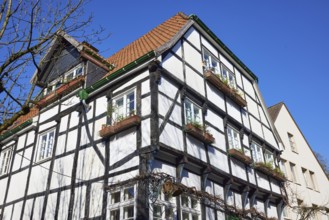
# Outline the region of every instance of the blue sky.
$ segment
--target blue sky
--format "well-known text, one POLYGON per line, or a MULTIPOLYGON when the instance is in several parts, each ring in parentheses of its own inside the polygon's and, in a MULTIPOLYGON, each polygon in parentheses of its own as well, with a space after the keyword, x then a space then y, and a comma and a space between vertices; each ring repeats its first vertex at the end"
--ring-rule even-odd
POLYGON ((96 45, 104 56, 107 57, 147 32, 170 17, 181 11, 188 15, 195 14, 259 77, 259 86, 268 107, 280 102, 284 101, 313 149, 321 154, 329 160, 329 145, 327 140, 329 120, 329 85, 329 70, 327 66, 329 62, 329 0, 316 0, 312 1, 306 0, 231 0, 227 1, 211 0, 169 0, 151 1, 147 0, 131 1, 124 0, 118 1, 94 1, 88 7, 87 12, 92 12, 94 16, 93 27, 102 26, 112 35, 100 45, 96 45))

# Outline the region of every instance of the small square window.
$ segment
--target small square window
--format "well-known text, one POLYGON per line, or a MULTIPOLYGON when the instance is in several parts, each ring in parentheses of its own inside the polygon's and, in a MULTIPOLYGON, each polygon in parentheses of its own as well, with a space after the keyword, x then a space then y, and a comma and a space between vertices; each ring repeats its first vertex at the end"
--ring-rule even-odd
POLYGON ((230 149, 234 148, 235 149, 241 150, 240 136, 239 132, 234 129, 230 126, 227 126, 227 130, 228 144, 230 149))
POLYGON ((125 207, 124 210, 124 219, 133 219, 134 215, 134 207, 132 206, 127 206, 129 207, 125 207))
POLYGON ((290 146, 292 151, 296 153, 298 153, 297 148, 294 137, 292 134, 288 133, 288 137, 290 146))
POLYGON ((111 204, 119 203, 120 201, 120 191, 112 193, 111 194, 111 204))
POLYGON ((134 189, 135 188, 132 187, 124 189, 124 199, 125 201, 130 200, 134 198, 134 189))
POLYGON ((187 124, 191 123, 200 125, 201 127, 202 125, 202 115, 201 108, 188 99, 185 99, 184 103, 185 115, 185 123, 187 124))
POLYGON ((120 209, 113 209, 115 210, 111 210, 110 213, 110 220, 120 220, 120 209))
POLYGON ((128 117, 136 114, 136 99, 135 90, 131 91, 129 91, 129 92, 122 95, 118 96, 113 99, 112 106, 109 108, 111 112, 110 111, 112 117, 113 123, 122 121, 124 119, 128 117))
POLYGON ((253 159, 256 162, 262 162, 264 161, 263 156, 263 154, 261 146, 260 147, 257 143, 253 142, 252 141, 251 147, 253 159))

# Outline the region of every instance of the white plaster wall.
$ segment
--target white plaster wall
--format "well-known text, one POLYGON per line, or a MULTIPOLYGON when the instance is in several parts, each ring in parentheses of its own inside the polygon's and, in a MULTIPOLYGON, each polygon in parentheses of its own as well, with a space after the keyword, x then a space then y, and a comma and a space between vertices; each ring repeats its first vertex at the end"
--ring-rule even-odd
POLYGON ((13 220, 20 219, 20 217, 22 209, 23 202, 17 202, 19 203, 15 203, 14 206, 14 210, 12 216, 12 218, 13 220))
MULTIPOLYGON (((160 92, 161 91, 162 92, 172 99, 174 99, 178 90, 178 88, 171 83, 164 77, 161 78, 161 83, 158 87, 160 92)), ((180 95, 176 101, 178 101, 179 104, 180 102, 180 95)))
POLYGON ((267 208, 267 216, 270 217, 276 217, 276 218, 278 217, 277 210, 276 206, 273 204, 269 204, 267 208))
POLYGON ((236 208, 241 209, 242 209, 242 198, 241 194, 235 192, 234 194, 235 200, 236 208))
POLYGON ((8 178, 3 178, 5 179, 1 179, 0 182, 0 190, 1 188, 0 193, 0 204, 3 204, 4 199, 7 187, 8 178))
POLYGON ((95 129, 93 130, 94 134, 94 140, 96 141, 102 138, 99 136, 99 132, 101 129, 103 124, 107 124, 107 116, 106 116, 104 117, 103 117, 95 121, 95 129))
POLYGON ((150 131, 151 127, 150 123, 150 119, 146 119, 141 122, 141 128, 142 147, 149 146, 151 144, 150 131))
MULTIPOLYGON (((173 102, 164 96, 159 94, 159 114, 163 116, 167 116, 165 115, 169 112, 171 105, 172 107, 173 102)), ((178 124, 178 125, 182 125, 182 118, 181 114, 182 108, 176 104, 169 118, 172 121, 178 124)))
POLYGON ((200 176, 197 175, 191 172, 184 170, 182 172, 182 182, 181 180, 182 184, 183 184, 189 187, 194 187, 198 190, 201 190, 201 181, 200 176))
POLYGON ((273 134, 269 129, 262 125, 263 131, 264 132, 265 140, 271 144, 278 149, 278 146, 276 142, 273 134))
POLYGON ((249 143, 248 136, 245 134, 244 133, 242 141, 243 145, 249 147, 249 143))
POLYGON ((201 37, 201 41, 204 47, 208 49, 211 53, 217 57, 218 55, 217 49, 215 49, 202 35, 201 37))
POLYGON ((233 66, 224 56, 220 54, 219 58, 220 60, 230 71, 234 72, 234 70, 233 66))
POLYGON ((77 170, 76 174, 77 182, 96 178, 100 176, 104 175, 104 166, 101 162, 95 151, 93 147, 89 147, 87 148, 79 151, 79 155, 78 159, 77 170))
POLYGON ((205 120, 213 125, 220 130, 224 132, 224 128, 223 119, 212 111, 211 110, 207 110, 207 114, 205 116, 205 120))
POLYGON ((250 183, 256 184, 256 181, 254 172, 255 172, 253 168, 252 170, 249 166, 247 169, 249 180, 250 183))
POLYGON ((71 184, 72 168, 73 168, 74 154, 70 154, 66 156, 56 159, 54 163, 53 171, 52 175, 50 188, 53 189, 54 189, 69 185, 71 184))
POLYGON ((57 195, 57 193, 53 193, 49 195, 48 198, 46 209, 45 215, 45 219, 54 219, 56 212, 57 195))
POLYGON ((237 68, 234 68, 234 70, 236 78, 236 82, 239 87, 243 88, 241 74, 237 68))
POLYGON ((44 200, 44 196, 39 196, 41 197, 37 197, 35 200, 33 211, 33 219, 41 219, 42 211, 44 200))
POLYGON ((135 83, 139 81, 148 76, 149 76, 149 71, 148 70, 144 71, 144 72, 137 75, 133 75, 128 82, 127 82, 123 85, 114 90, 113 93, 115 93, 119 91, 121 91, 125 89, 135 83))
POLYGON ((76 148, 77 141, 77 137, 78 133, 76 129, 73 130, 68 133, 68 137, 67 138, 68 142, 66 146, 66 152, 73 150, 76 148))
POLYGON ((33 199, 28 199, 26 202, 24 210, 23 217, 24 220, 29 219, 30 219, 31 213, 32 215, 33 208, 32 210, 33 204, 33 199))
MULTIPOLYGON (((202 66, 202 57, 200 53, 189 44, 186 42, 184 42, 184 57, 186 62, 188 63, 200 73, 204 72, 203 71, 202 66)), ((189 74, 185 75, 188 76, 188 75, 189 74)))
POLYGON ((191 27, 184 36, 187 40, 200 50, 201 50, 200 41, 200 34, 196 31, 194 27, 191 27))
POLYGON ((214 209, 207 207, 206 208, 206 219, 209 220, 215 220, 216 218, 215 217, 215 213, 214 209))
POLYGON ((248 112, 243 109, 241 110, 242 116, 243 125, 247 128, 250 129, 249 117, 248 112))
POLYGON ((106 96, 103 96, 97 99, 96 100, 96 104, 95 109, 96 107, 95 113, 95 117, 100 116, 98 115, 105 113, 103 112, 107 112, 108 101, 107 100, 106 96))
POLYGON ((263 134, 262 129, 260 122, 259 122, 255 119, 252 117, 250 117, 251 128, 253 132, 257 134, 258 135, 263 138, 263 134))
POLYGON ((69 128, 71 128, 77 126, 79 122, 79 113, 76 111, 75 111, 71 113, 70 123, 69 124, 69 128))
POLYGON ((139 176, 139 172, 138 170, 134 170, 134 171, 127 172, 119 175, 114 176, 109 178, 109 185, 117 183, 123 181, 131 179, 137 176, 138 174, 139 176))
POLYGON ((236 160, 231 160, 231 168, 233 176, 235 176, 244 180, 247 180, 247 175, 245 169, 245 165, 242 163, 236 160))
POLYGON ((246 77, 242 75, 242 79, 244 87, 245 92, 249 94, 252 98, 256 99, 255 92, 252 84, 246 77))
MULTIPOLYGON (((186 81, 187 85, 191 86, 193 89, 203 96, 205 96, 204 79, 193 70, 190 67, 186 66, 186 81)), ((200 63, 200 60, 199 61, 200 63)))
POLYGON ((227 110, 228 114, 234 118, 241 123, 242 123, 241 112, 240 113, 240 108, 236 103, 231 100, 232 99, 227 98, 226 107, 227 105, 227 110))
POLYGON ((224 97, 223 93, 222 93, 217 89, 208 83, 206 84, 207 92, 207 96, 208 100, 214 103, 214 104, 225 112, 226 112, 224 97))
POLYGON ((51 121, 51 122, 44 124, 40 125, 39 127, 39 131, 43 132, 44 131, 52 127, 54 127, 57 123, 55 121, 51 121))
POLYGON ((267 176, 259 172, 256 172, 256 179, 257 177, 258 186, 265 189, 270 190, 270 184, 268 180, 267 181, 267 176))
POLYGON ((60 195, 60 203, 61 205, 59 206, 58 215, 58 219, 67 219, 68 214, 68 210, 70 198, 70 190, 64 190, 66 191, 62 191, 60 195))
POLYGON ((172 50, 175 54, 181 58, 182 58, 182 48, 181 43, 179 40, 172 48, 172 50))
POLYGON ((279 184, 276 180, 271 179, 271 185, 272 191, 277 193, 280 194, 281 192, 279 184))
POLYGON ((90 198, 89 213, 89 217, 93 217, 100 216, 102 212, 103 194, 103 184, 99 182, 98 182, 91 184, 90 198))
MULTIPOLYGON (((160 136, 160 142, 164 143, 165 144, 178 150, 182 151, 184 150, 183 139, 183 134, 181 129, 177 128, 172 125, 168 123, 167 123, 163 131, 160 136)), ((159 118, 159 124, 163 123, 162 122, 161 118, 160 120, 159 118)))
POLYGON ((50 162, 46 162, 32 168, 30 179, 29 187, 28 191, 28 195, 39 192, 41 192, 45 191, 47 182, 48 174, 49 174, 50 162))
POLYGON ((20 136, 19 136, 17 144, 17 150, 18 150, 22 149, 25 145, 26 136, 28 135, 24 134, 20 136))
POLYGON ((73 96, 68 99, 62 102, 61 103, 61 111, 63 111, 79 103, 80 103, 80 98, 76 96, 73 96))
POLYGON ((58 114, 59 108, 59 106, 57 105, 48 110, 40 114, 39 122, 42 122, 50 118, 51 117, 56 116, 54 115, 58 114))
POLYGON ((16 170, 20 169, 22 158, 22 153, 24 152, 19 152, 21 153, 16 153, 14 158, 15 159, 10 162, 13 163, 13 167, 11 172, 18 171, 16 170))
POLYGON ((204 147, 203 143, 198 140, 187 134, 186 142, 187 148, 187 152, 192 156, 205 162, 207 162, 205 147, 204 147))
POLYGON ((176 167, 162 162, 157 160, 154 160, 152 163, 152 171, 155 173, 163 172, 174 177, 176 177, 176 167))
POLYGON ((264 214, 265 210, 264 203, 261 201, 256 199, 254 205, 254 206, 259 212, 263 212, 264 214))
POLYGON ((141 115, 144 116, 150 115, 151 111, 151 98, 152 97, 148 96, 144 98, 142 98, 141 103, 141 115))
POLYGON ((218 131, 214 129, 212 128, 214 127, 209 126, 207 129, 213 136, 215 139, 214 143, 211 144, 211 145, 221 149, 225 151, 226 151, 225 138, 225 136, 221 133, 218 131))
MULTIPOLYGON (((110 151, 109 160, 110 158, 109 165, 111 166, 116 163, 130 155, 136 151, 136 134, 135 129, 137 128, 131 128, 127 130, 126 130, 115 135, 110 138, 110 145, 109 147, 110 151)), ((125 169, 135 166, 139 164, 139 159, 136 155, 120 166, 115 169, 110 170, 110 173, 116 172, 125 169)))
POLYGON ((148 80, 146 80, 142 82, 141 85, 141 95, 144 95, 150 92, 150 81, 148 80))
MULTIPOLYGON (((65 146, 66 134, 61 134, 63 135, 59 135, 57 139, 56 151, 56 155, 59 155, 65 152, 65 146)), ((68 141, 69 142, 70 142, 69 138, 68 141)))
POLYGON ((29 165, 32 159, 32 147, 29 148, 24 151, 24 157, 22 161, 22 165, 21 167, 23 168, 29 165))
POLYGON ((248 96, 246 96, 247 105, 249 113, 250 113, 255 117, 258 119, 259 119, 258 106, 258 104, 252 99, 248 96))
POLYGON ((3 220, 11 220, 13 205, 8 205, 10 206, 6 206, 4 209, 3 214, 4 212, 3 217, 4 215, 3 220))
POLYGON ((208 153, 211 166, 212 165, 219 169, 220 169, 228 173, 229 171, 228 163, 228 159, 227 156, 218 150, 210 146, 208 146, 208 153))
POLYGON ((267 119, 266 118, 264 111, 260 105, 258 105, 260 118, 262 123, 266 125, 267 127, 271 127, 270 126, 267 119))
POLYGON ((184 81, 183 69, 183 65, 181 61, 177 58, 173 56, 173 55, 169 53, 166 57, 165 56, 162 63, 162 67, 164 68, 174 75, 179 79, 182 81, 184 81))
POLYGON ((68 115, 65 115, 65 116, 61 118, 60 124, 59 131, 60 132, 66 131, 67 129, 68 115))
POLYGON ((73 209, 73 219, 81 219, 85 216, 84 213, 86 202, 86 186, 81 186, 83 187, 76 187, 75 190, 75 195, 73 209))
POLYGON ((35 131, 30 131, 28 134, 27 141, 26 142, 26 146, 31 144, 34 143, 35 133, 35 131))
MULTIPOLYGON (((289 194, 298 194, 300 198, 304 200, 307 205, 325 205, 329 208, 328 202, 329 194, 329 181, 326 177, 323 171, 313 153, 311 149, 312 146, 309 146, 297 124, 296 125, 293 117, 289 112, 285 105, 283 105, 279 113, 275 122, 275 125, 285 148, 281 156, 285 160, 287 161, 286 168, 287 172, 289 169, 289 162, 296 164, 295 168, 298 183, 290 182, 289 186, 291 189, 289 194), (305 182, 303 178, 302 168, 306 169, 310 171, 314 172, 316 184, 316 189, 311 189, 307 187, 305 182), (298 152, 296 153, 291 150, 289 141, 288 136, 288 132, 294 136, 294 138, 298 152)), ((290 213, 292 218, 296 217, 294 213, 290 213)), ((288 178, 291 179, 291 175, 288 171, 288 178)))

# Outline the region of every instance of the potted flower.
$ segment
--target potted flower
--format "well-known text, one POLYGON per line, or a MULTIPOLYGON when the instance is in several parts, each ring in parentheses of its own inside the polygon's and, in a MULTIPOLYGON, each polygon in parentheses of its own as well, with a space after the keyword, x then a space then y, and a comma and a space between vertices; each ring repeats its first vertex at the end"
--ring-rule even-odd
POLYGON ((252 158, 245 154, 244 150, 242 148, 238 149, 234 148, 232 148, 228 150, 228 154, 232 157, 244 163, 245 164, 249 165, 253 163, 253 162, 252 158))
POLYGON ((215 139, 214 138, 212 134, 210 134, 208 130, 198 122, 193 121, 195 122, 190 122, 185 125, 185 132, 198 139, 208 144, 209 144, 213 143, 215 139))

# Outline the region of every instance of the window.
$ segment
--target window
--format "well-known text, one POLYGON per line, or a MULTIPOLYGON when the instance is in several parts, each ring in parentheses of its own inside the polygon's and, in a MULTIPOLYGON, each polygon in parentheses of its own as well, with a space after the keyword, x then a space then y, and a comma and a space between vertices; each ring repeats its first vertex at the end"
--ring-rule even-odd
POLYGON ((229 70, 222 64, 221 66, 222 72, 221 74, 223 81, 227 81, 228 85, 232 88, 236 89, 236 84, 235 77, 234 73, 229 70))
POLYGON ((175 219, 175 215, 174 215, 176 207, 176 200, 174 197, 170 197, 162 193, 161 193, 158 198, 156 203, 153 206, 153 219, 160 220, 171 220, 175 219))
POLYGON ((206 70, 210 70, 214 73, 216 74, 220 74, 220 68, 218 59, 215 58, 210 52, 205 49, 203 51, 203 59, 204 69, 206 70))
POLYGON ((281 159, 280 164, 280 170, 285 174, 283 175, 287 176, 286 163, 286 161, 281 159))
POLYGON ((112 105, 113 107, 112 111, 113 122, 117 122, 123 120, 123 119, 136 114, 136 101, 135 90, 132 90, 122 95, 118 96, 113 99, 112 105))
POLYGON ((314 172, 310 171, 309 172, 311 185, 313 186, 310 186, 314 189, 317 189, 317 187, 318 189, 317 184, 314 172))
POLYGON ((182 208, 181 206, 182 214, 182 219, 185 220, 199 220, 200 218, 201 211, 200 210, 200 205, 197 199, 190 196, 184 195, 181 196, 181 200, 182 208))
POLYGON ((12 147, 10 147, 5 149, 0 152, 0 175, 3 175, 8 173, 11 159, 12 155, 12 147))
POLYGON ((269 150, 265 150, 264 154, 265 160, 265 162, 272 165, 272 167, 276 166, 274 164, 274 159, 273 155, 269 150))
POLYGON ((237 149, 241 149, 240 137, 239 132, 232 128, 233 127, 227 126, 228 145, 230 149, 233 148, 237 149))
POLYGON ((52 156, 53 147, 54 143, 55 129, 54 129, 44 133, 39 136, 38 150, 36 156, 37 154, 36 160, 39 161, 48 158, 52 156))
POLYGON ((288 133, 288 137, 291 149, 293 152, 297 153, 297 149, 296 144, 294 138, 294 136, 292 134, 288 133))
POLYGON ((185 115, 185 122, 186 124, 190 123, 194 123, 202 125, 202 114, 201 109, 200 107, 196 105, 188 99, 185 99, 184 103, 185 115))
POLYGON ((262 162, 264 161, 263 156, 263 154, 261 146, 260 147, 257 143, 253 142, 252 143, 251 145, 252 155, 255 162, 262 162))
POLYGON ((127 187, 129 188, 124 188, 110 193, 110 203, 109 207, 110 211, 110 220, 132 219, 134 219, 134 206, 135 188, 133 187, 127 187))
POLYGON ((308 176, 307 176, 308 174, 307 170, 303 168, 302 167, 302 172, 305 185, 308 187, 309 187, 308 176))
POLYGON ((83 69, 82 65, 78 65, 78 66, 74 68, 64 75, 64 81, 67 82, 68 82, 73 79, 78 77, 78 76, 82 75, 83 71, 83 69))
POLYGON ((296 165, 292 163, 290 163, 290 169, 291 175, 291 179, 293 182, 297 182, 296 168, 295 167, 296 165))

